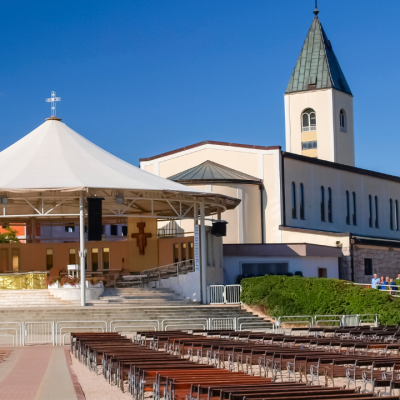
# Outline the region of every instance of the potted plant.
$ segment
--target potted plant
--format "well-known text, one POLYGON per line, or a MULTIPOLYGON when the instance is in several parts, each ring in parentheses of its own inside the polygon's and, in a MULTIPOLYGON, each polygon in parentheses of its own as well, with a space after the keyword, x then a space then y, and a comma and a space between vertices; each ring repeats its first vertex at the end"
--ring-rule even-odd
POLYGON ((59 289, 60 287, 60 278, 57 278, 48 276, 45 278, 45 282, 49 289, 59 289))
POLYGON ((106 280, 104 277, 90 277, 86 279, 87 287, 101 288, 104 287, 104 282, 105 284, 106 280))
POLYGON ((80 284, 80 279, 76 277, 64 276, 61 280, 60 282, 63 288, 74 288, 78 285, 80 284))

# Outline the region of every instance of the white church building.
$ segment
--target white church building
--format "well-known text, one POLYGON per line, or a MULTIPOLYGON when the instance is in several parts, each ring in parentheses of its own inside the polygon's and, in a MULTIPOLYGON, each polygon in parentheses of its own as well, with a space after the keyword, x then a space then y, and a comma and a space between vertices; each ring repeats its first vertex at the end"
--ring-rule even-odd
MULTIPOLYGON (((200 189, 239 198, 241 202, 237 208, 223 213, 220 218, 227 221, 227 234, 224 238, 224 268, 226 283, 233 283, 239 275, 261 275, 265 273, 295 273, 312 276, 341 278, 358 282, 369 282, 373 273, 395 278, 400 271, 400 227, 399 223, 400 177, 355 167, 354 141, 353 94, 336 57, 334 51, 315 10, 314 18, 284 95, 286 138, 286 151, 279 146, 262 146, 206 141, 150 157, 140 159, 140 167, 148 172, 200 189)), ((180 221, 180 226, 189 232, 193 229, 186 221, 180 221)))

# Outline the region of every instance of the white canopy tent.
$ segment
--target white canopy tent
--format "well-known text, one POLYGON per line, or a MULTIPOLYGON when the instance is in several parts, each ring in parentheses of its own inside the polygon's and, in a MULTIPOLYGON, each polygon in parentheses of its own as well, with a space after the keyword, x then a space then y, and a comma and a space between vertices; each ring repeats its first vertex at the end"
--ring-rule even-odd
MULTIPOLYGON (((80 250, 81 282, 85 277, 85 263, 84 212, 85 200, 89 197, 103 197, 103 220, 109 223, 123 223, 130 217, 179 219, 193 218, 197 224, 200 209, 200 222, 203 227, 206 215, 219 214, 228 209, 233 209, 239 204, 240 200, 226 196, 204 192, 191 188, 146 172, 116 157, 92 143, 61 122, 60 118, 52 117, 30 133, 0 153, 0 221, 3 225, 11 221, 27 223, 36 219, 57 222, 66 222, 79 216, 80 230, 80 250)), ((205 229, 201 229, 201 241, 202 269, 205 270, 205 229)), ((82 285, 82 305, 85 305, 84 285, 82 285)), ((203 295, 205 295, 205 273, 203 273, 203 295)))

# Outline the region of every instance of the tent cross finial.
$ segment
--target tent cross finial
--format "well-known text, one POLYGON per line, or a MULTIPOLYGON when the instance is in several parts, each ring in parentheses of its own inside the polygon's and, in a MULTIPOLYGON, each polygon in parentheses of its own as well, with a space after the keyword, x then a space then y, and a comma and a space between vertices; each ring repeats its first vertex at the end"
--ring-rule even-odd
POLYGON ((51 92, 51 97, 44 100, 47 102, 51 102, 51 117, 56 116, 56 103, 57 101, 61 101, 61 97, 56 97, 56 92, 54 91, 51 92))

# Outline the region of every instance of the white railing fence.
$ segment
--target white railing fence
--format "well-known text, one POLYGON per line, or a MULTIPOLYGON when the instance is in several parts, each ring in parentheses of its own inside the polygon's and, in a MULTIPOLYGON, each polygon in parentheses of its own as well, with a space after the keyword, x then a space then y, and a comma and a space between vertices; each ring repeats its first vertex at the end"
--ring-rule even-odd
POLYGON ((210 304, 241 304, 240 298, 241 292, 241 285, 209 285, 209 294, 210 304))
MULTIPOLYGON (((369 325, 378 326, 378 314, 357 314, 353 315, 312 315, 283 316, 276 318, 268 315, 263 318, 252 316, 230 317, 222 318, 208 317, 173 319, 133 320, 114 320, 110 322, 104 321, 54 321, 30 322, 0 322, 0 339, 5 339, 14 346, 20 346, 38 344, 66 345, 66 339, 70 338, 71 332, 118 332, 125 335, 131 335, 141 331, 158 330, 164 331, 180 329, 186 331, 191 331, 196 329, 211 330, 256 331, 286 332, 294 328, 303 328, 307 330, 311 328, 339 327, 369 325)), ((0 340, 0 345, 4 344, 4 340, 0 340)))
POLYGON ((38 322, 23 322, 22 325, 23 329, 22 340, 22 345, 43 344, 50 344, 56 345, 55 336, 55 321, 46 321, 38 322))
POLYGON ((225 304, 225 286, 223 285, 210 285, 209 288, 209 294, 210 304, 225 304))
MULTIPOLYGON (((7 338, 8 340, 10 338, 14 346, 22 345, 23 332, 22 325, 20 322, 0 322, 0 337, 5 338, 6 338, 6 342, 8 342, 7 338)), ((1 343, 3 344, 3 340, 1 343)))
POLYGON ((94 332, 107 332, 107 321, 58 321, 55 325, 55 344, 61 345, 65 345, 65 338, 71 334, 71 332, 83 332, 87 331, 94 332))
POLYGON ((321 327, 326 326, 330 327, 333 326, 337 326, 341 327, 343 324, 343 320, 342 315, 315 315, 314 318, 314 327, 321 327))

